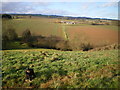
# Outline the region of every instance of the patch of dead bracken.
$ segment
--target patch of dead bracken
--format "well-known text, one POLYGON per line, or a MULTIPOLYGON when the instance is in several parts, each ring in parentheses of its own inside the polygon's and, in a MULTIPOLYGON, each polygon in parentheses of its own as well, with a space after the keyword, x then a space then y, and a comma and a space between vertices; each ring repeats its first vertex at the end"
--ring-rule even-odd
POLYGON ((72 75, 62 76, 57 78, 53 78, 53 79, 46 82, 47 83, 42 83, 40 86, 40 88, 52 88, 52 85, 56 84, 58 86, 67 85, 71 84, 72 80, 72 79, 76 77, 76 74, 70 74, 72 75))
POLYGON ((115 50, 120 49, 120 44, 113 44, 111 45, 104 46, 102 47, 98 47, 91 50, 91 51, 95 51, 106 50, 110 50, 117 49, 115 50))
POLYGON ((107 78, 111 78, 117 75, 111 71, 115 71, 119 70, 118 66, 113 64, 114 65, 104 65, 103 68, 98 69, 100 70, 95 71, 91 72, 93 71, 88 71, 86 72, 90 74, 83 74, 84 78, 92 79, 97 78, 101 78, 106 77, 107 78))

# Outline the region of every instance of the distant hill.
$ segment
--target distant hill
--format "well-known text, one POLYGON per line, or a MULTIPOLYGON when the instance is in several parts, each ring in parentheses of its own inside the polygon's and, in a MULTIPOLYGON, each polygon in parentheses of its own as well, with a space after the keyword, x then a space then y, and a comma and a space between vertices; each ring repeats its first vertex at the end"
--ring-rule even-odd
POLYGON ((20 15, 25 16, 39 16, 53 18, 59 18, 71 20, 74 19, 96 19, 109 20, 116 20, 114 19, 101 18, 97 18, 85 17, 78 17, 66 16, 54 15, 49 15, 37 14, 15 14, 11 13, 11 15, 18 15, 22 16, 20 15))

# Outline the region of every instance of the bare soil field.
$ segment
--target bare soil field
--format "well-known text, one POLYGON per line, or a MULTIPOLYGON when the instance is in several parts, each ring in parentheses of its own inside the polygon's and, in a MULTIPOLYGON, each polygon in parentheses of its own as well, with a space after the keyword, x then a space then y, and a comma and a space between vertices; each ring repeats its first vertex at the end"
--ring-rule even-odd
POLYGON ((108 44, 117 43, 118 41, 118 30, 113 30, 109 28, 105 28, 101 27, 97 26, 99 27, 95 26, 67 26, 66 29, 67 34, 68 32, 68 36, 71 40, 75 40, 75 39, 79 41, 83 40, 81 41, 87 41, 95 45, 108 44))

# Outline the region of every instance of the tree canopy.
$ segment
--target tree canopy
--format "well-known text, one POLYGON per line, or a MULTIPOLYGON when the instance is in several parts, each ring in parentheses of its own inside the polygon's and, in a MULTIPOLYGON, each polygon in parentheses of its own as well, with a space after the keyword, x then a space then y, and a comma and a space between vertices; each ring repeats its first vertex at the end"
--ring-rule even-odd
POLYGON ((8 14, 4 14, 3 13, 2 18, 7 19, 12 19, 12 16, 8 14))

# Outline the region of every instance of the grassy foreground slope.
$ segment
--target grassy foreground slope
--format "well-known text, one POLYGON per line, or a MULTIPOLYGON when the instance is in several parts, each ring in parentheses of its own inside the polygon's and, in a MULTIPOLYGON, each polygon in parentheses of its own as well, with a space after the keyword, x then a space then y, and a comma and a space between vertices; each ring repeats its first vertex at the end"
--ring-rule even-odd
POLYGON ((65 51, 48 50, 40 49, 35 49, 33 50, 15 50, 3 51, 2 70, 2 86, 5 87, 16 87, 43 88, 118 88, 118 78, 120 78, 120 72, 118 66, 118 51, 116 50, 96 51, 92 52, 92 51, 87 52, 77 51, 69 51, 63 52, 65 51), (28 66, 29 66, 33 68, 35 72, 36 76, 36 78, 31 82, 25 82, 24 79, 25 74, 24 72, 27 67, 28 66))

